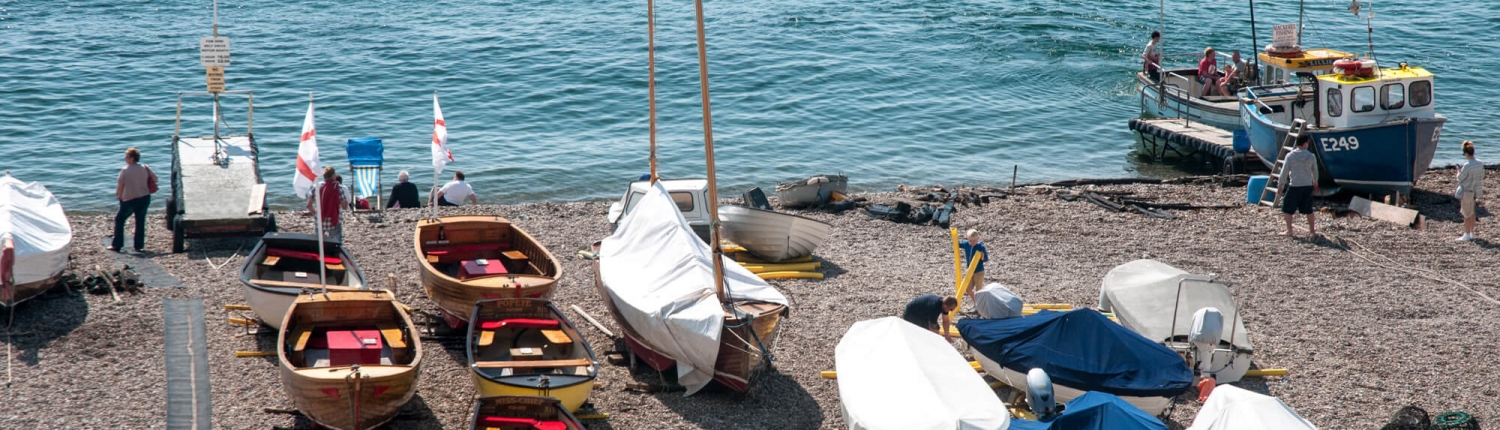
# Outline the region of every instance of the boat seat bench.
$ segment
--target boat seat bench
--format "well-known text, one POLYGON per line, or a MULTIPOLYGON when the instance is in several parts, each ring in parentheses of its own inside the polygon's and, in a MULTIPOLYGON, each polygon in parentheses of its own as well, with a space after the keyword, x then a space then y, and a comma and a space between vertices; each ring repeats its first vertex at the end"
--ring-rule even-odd
POLYGON ((481 330, 481 336, 477 345, 482 347, 492 345, 494 336, 494 331, 501 328, 544 329, 544 335, 546 330, 555 330, 560 327, 560 323, 556 320, 517 318, 483 321, 478 323, 481 330))
POLYGON ((559 360, 537 360, 515 361, 476 361, 472 366, 482 369, 532 368, 580 367, 589 366, 592 364, 589 359, 561 359, 559 360))

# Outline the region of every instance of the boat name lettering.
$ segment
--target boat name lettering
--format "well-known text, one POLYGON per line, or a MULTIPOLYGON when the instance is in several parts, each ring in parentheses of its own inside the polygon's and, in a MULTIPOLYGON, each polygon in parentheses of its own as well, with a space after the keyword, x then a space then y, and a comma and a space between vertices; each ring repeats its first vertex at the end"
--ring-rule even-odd
POLYGON ((1306 67, 1318 66, 1331 65, 1336 59, 1328 58, 1330 59, 1309 60, 1304 63, 1306 67))
POLYGON ((1319 142, 1324 152, 1345 151, 1351 151, 1359 149, 1359 143, 1356 136, 1348 136, 1346 137, 1332 138, 1330 137, 1320 138, 1319 142))

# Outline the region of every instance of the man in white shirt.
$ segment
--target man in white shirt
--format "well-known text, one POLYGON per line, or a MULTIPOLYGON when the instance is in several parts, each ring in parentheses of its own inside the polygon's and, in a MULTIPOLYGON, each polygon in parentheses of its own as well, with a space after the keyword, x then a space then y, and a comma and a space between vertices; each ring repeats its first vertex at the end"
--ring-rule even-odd
POLYGON ((465 199, 477 205, 478 201, 470 185, 464 181, 464 173, 460 171, 455 171, 453 180, 443 186, 436 195, 439 206, 458 206, 462 205, 465 199))
POLYGON ((1143 71, 1155 81, 1160 79, 1160 70, 1161 52, 1159 46, 1161 34, 1157 31, 1153 31, 1151 35, 1151 40, 1146 46, 1141 56, 1143 59, 1143 71))

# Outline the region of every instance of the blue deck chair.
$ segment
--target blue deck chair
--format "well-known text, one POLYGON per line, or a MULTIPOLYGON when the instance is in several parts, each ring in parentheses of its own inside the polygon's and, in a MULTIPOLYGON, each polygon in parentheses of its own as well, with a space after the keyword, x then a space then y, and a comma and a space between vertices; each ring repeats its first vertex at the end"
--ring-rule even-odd
POLYGON ((346 150, 354 183, 355 194, 360 198, 376 197, 376 201, 372 208, 377 210, 385 208, 380 198, 382 192, 381 173, 383 162, 383 146, 380 138, 360 138, 347 140, 346 150))

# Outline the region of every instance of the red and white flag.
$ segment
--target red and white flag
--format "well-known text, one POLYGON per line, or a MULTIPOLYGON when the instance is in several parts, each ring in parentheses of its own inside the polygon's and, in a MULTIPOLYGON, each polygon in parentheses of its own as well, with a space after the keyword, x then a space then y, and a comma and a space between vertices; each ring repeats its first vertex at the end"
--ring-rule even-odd
POLYGON ((433 165, 435 169, 435 174, 441 173, 448 163, 454 160, 451 152, 447 146, 447 130, 438 101, 436 92, 434 95, 434 111, 435 119, 432 140, 432 149, 433 165))
POLYGON ((296 170, 293 184, 296 194, 301 198, 306 198, 312 190, 321 169, 314 125, 314 107, 311 101, 303 125, 296 164, 296 170))

